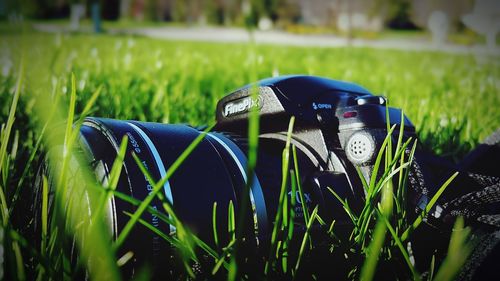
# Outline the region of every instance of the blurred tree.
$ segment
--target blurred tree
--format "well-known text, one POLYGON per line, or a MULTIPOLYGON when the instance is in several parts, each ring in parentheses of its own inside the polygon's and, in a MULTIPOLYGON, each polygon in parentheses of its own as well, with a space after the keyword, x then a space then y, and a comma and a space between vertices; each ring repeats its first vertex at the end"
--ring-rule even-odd
POLYGON ((100 0, 94 1, 96 0, 91 0, 89 1, 94 3, 98 2, 101 8, 101 10, 100 15, 101 15, 103 19, 110 20, 116 20, 119 18, 120 14, 120 0, 100 0))
POLYGON ((248 27, 253 27, 257 26, 259 19, 264 15, 265 11, 265 9, 264 0, 250 0, 249 2, 250 10, 248 14, 247 13, 245 22, 248 27))
POLYGON ((101 4, 100 0, 91 0, 90 6, 91 12, 91 17, 93 22, 94 32, 98 33, 102 32, 101 20, 102 16, 101 14, 102 12, 101 8, 101 4))
POLYGON ((279 10, 282 5, 283 7, 286 2, 286 0, 264 0, 265 12, 266 16, 270 18, 273 22, 276 22, 278 20, 279 16, 279 10))
POLYGON ((146 16, 148 20, 157 21, 158 21, 162 20, 161 15, 160 15, 158 10, 160 1, 156 0, 146 0, 146 3, 145 3, 147 15, 146 16))
POLYGON ((3 19, 7 14, 7 10, 6 1, 4 0, 0 0, 0 19, 3 19))
POLYGON ((301 13, 300 6, 295 2, 287 0, 282 0, 277 4, 279 4, 279 8, 277 10, 277 18, 276 23, 279 24, 284 25, 288 25, 292 23, 298 23, 301 19, 301 13))
POLYGON ((174 0, 173 3, 172 17, 173 21, 180 22, 185 22, 187 19, 187 5, 184 3, 187 1, 179 0, 174 0))
POLYGON ((225 8, 225 4, 223 0, 208 0, 210 1, 205 1, 204 10, 205 15, 208 22, 218 24, 224 24, 226 21, 226 13, 228 12, 225 8))
POLYGON ((375 0, 375 3, 372 7, 372 12, 379 13, 385 19, 385 23, 387 27, 394 29, 417 29, 418 27, 411 21, 412 4, 412 0, 375 0))
POLYGON ((130 9, 132 0, 122 0, 120 2, 120 6, 119 10, 120 12, 120 16, 119 14, 120 19, 125 19, 130 17, 130 9))
POLYGON ((31 0, 5 0, 5 6, 7 14, 11 14, 21 15, 25 17, 32 18, 44 18, 50 16, 51 12, 55 5, 54 1, 46 0, 33 1, 31 0))
POLYGON ((255 26, 257 25, 260 19, 265 17, 271 19, 274 23, 277 22, 281 15, 285 14, 280 13, 282 8, 286 8, 288 0, 250 0, 249 2, 251 10, 247 18, 246 23, 255 26))
POLYGON ((121 0, 120 7, 120 11, 121 17, 131 15, 136 20, 144 20, 155 21, 172 20, 172 17, 175 16, 173 12, 178 5, 182 5, 186 1, 178 0, 121 0))
POLYGON ((224 9, 225 16, 225 20, 224 24, 226 25, 237 24, 242 24, 243 22, 244 17, 243 8, 243 0, 225 0, 225 11, 224 9))
POLYGON ((172 17, 173 1, 171 0, 161 0, 159 4, 157 14, 158 12, 158 16, 161 20, 168 21, 172 21, 172 17))
POLYGON ((287 1, 288 0, 251 0, 251 6, 254 13, 255 18, 258 23, 259 18, 266 17, 270 19, 274 22, 278 21, 280 8, 285 6, 287 1))

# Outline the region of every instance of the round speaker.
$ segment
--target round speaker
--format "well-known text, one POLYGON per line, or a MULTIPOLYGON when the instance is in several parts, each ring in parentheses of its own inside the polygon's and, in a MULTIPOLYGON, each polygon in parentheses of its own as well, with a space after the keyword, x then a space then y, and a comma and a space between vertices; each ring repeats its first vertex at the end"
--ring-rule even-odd
POLYGON ((372 136, 364 132, 356 132, 348 139, 346 147, 346 154, 350 161, 355 164, 360 165, 367 163, 371 160, 374 154, 375 150, 375 142, 372 136))

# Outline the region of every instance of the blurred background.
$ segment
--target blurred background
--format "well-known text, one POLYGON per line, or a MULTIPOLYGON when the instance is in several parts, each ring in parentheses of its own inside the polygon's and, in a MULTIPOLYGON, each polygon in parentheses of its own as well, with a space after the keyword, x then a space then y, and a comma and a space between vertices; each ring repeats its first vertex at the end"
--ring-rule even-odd
POLYGON ((258 42, 269 43, 323 45, 337 45, 357 43, 361 45, 370 45, 400 48, 420 48, 400 43, 407 41, 415 44, 432 42, 435 46, 419 46, 423 48, 462 50, 453 45, 464 46, 485 45, 491 50, 497 46, 497 35, 500 28, 500 2, 495 0, 378 0, 371 1, 357 0, 106 0, 42 0, 38 1, 22 0, 0 0, 0 17, 11 22, 27 19, 39 22, 35 27, 40 30, 53 32, 62 30, 88 32, 132 33, 155 37, 224 41, 244 41, 248 39, 243 30, 255 30, 254 39, 258 42), (312 41, 304 43, 305 38, 297 35, 322 35, 307 39, 312 41), (260 31, 267 31, 269 37, 260 31))

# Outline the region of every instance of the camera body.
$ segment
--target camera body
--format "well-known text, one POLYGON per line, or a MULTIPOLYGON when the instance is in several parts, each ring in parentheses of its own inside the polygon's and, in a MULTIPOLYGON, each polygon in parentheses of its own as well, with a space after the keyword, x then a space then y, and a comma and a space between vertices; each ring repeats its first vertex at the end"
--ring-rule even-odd
MULTIPOLYGON (((386 137, 388 126, 400 126, 404 123, 404 139, 415 136, 415 129, 409 120, 401 114, 399 109, 386 107, 386 98, 374 95, 358 85, 314 76, 284 76, 264 80, 237 90, 219 100, 216 111, 216 125, 213 131, 209 132, 162 188, 162 194, 173 206, 179 218, 201 238, 209 244, 213 242, 212 227, 214 202, 218 204, 216 218, 220 241, 228 241, 227 227, 228 207, 231 201, 237 210, 241 209, 244 196, 249 196, 250 206, 243 212, 246 218, 245 236, 257 245, 268 244, 278 206, 282 179, 282 152, 287 139, 287 129, 291 117, 296 116, 291 142, 296 148, 299 180, 302 187, 304 204, 311 211, 315 206, 319 206, 319 213, 325 221, 336 221, 336 229, 347 235, 352 224, 339 201, 328 191, 330 187, 355 210, 360 209, 364 203, 365 193, 357 168, 368 182, 372 176, 373 164, 382 143, 386 137), (258 108, 260 118, 259 125, 259 145, 254 175, 247 175, 247 140, 249 111, 254 108, 258 108), (249 194, 245 194, 246 184, 250 184, 249 194)), ((164 178, 169 168, 194 139, 202 134, 202 130, 186 125, 164 124, 96 118, 87 118, 81 127, 80 145, 99 180, 106 181, 124 136, 128 137, 128 147, 123 163, 123 171, 116 190, 139 200, 145 199, 152 191, 152 184, 145 177, 132 157, 132 153, 138 157, 156 181, 164 178)), ((169 247, 152 232, 134 228, 128 243, 122 248, 134 251, 136 263, 133 268, 147 260, 161 260, 169 255, 169 247)), ((111 232, 115 238, 130 218, 123 213, 133 213, 136 208, 113 197, 109 201, 106 212, 111 232)), ((175 233, 175 226, 166 224, 153 214, 144 214, 143 219, 164 233, 175 233)), ((299 201, 295 209, 296 217, 296 231, 303 231, 305 227, 300 194, 296 194, 299 201)), ((409 197, 424 208, 427 201, 427 192, 409 192, 409 197)), ((161 200, 155 198, 150 204, 153 209, 163 211, 161 200)), ((288 194, 291 198, 291 190, 289 186, 288 194)))
MULTIPOLYGON (((327 223, 335 220, 337 233, 348 236, 353 225, 339 201, 330 193, 329 188, 348 203, 353 210, 360 210, 363 206, 366 194, 362 183, 380 175, 373 173, 375 160, 388 133, 388 128, 395 127, 392 136, 395 144, 401 131, 403 141, 416 138, 415 127, 399 109, 388 107, 385 97, 372 95, 369 91, 355 84, 318 77, 297 75, 266 79, 239 89, 221 99, 216 107, 216 126, 204 136, 202 128, 178 124, 164 124, 90 117, 85 119, 80 129, 80 147, 98 180, 107 183, 122 140, 126 135, 128 143, 116 191, 139 200, 144 200, 153 190, 153 183, 146 178, 133 156, 137 158, 155 181, 166 178, 168 170, 196 138, 203 137, 197 146, 184 160, 176 171, 164 182, 160 192, 173 207, 178 218, 206 243, 214 244, 213 229, 218 229, 219 243, 223 245, 231 239, 228 230, 230 212, 228 206, 233 205, 237 214, 243 214, 243 234, 247 242, 257 251, 269 243, 275 217, 278 209, 282 178, 282 152, 288 139, 287 132, 290 119, 294 116, 295 122, 290 141, 297 151, 297 161, 292 168, 302 188, 303 196, 295 196, 298 204, 294 207, 296 231, 305 231, 303 205, 310 210, 318 206, 320 215, 327 223), (255 108, 259 112, 259 125, 257 163, 253 174, 247 173, 249 113, 255 108), (249 199, 248 207, 243 203, 245 198, 249 199), (218 207, 214 210, 214 201, 218 207)), ((134 259, 122 268, 130 276, 145 263, 152 264, 155 276, 163 280, 176 274, 165 270, 163 262, 173 256, 171 246, 152 231, 135 227, 117 254, 122 255, 129 251, 134 253, 134 259)), ((430 160, 417 149, 409 174, 408 190, 406 194, 409 209, 407 213, 410 219, 426 207, 430 197, 437 191, 436 176, 426 170, 436 166, 448 173, 458 166, 430 160)), ((136 207, 111 195, 104 209, 110 232, 115 239, 131 218, 125 213, 135 213, 136 207)), ((153 213, 144 213, 141 219, 164 233, 175 234, 176 227, 166 223, 153 213)), ((35 193, 34 216, 39 217, 41 190, 35 193)), ((162 201, 155 197, 150 204, 151 208, 163 213, 162 201)), ((469 158, 468 168, 479 162, 476 156, 469 158)), ((434 208, 435 217, 439 217, 440 204, 434 208)), ((292 191, 288 183, 288 196, 292 197, 292 191)))
MULTIPOLYGON (((292 115, 296 118, 291 141, 305 156, 314 168, 305 175, 304 184, 316 200, 311 207, 318 203, 323 215, 338 221, 345 214, 337 200, 332 197, 327 187, 333 188, 337 194, 355 206, 362 202, 365 195, 365 191, 356 169, 360 170, 367 183, 371 180, 375 159, 388 132, 389 127, 396 126, 392 136, 395 143, 399 133, 399 126, 403 126, 403 139, 416 138, 414 126, 407 117, 403 115, 400 109, 387 106, 386 97, 372 95, 368 90, 355 84, 313 76, 283 76, 264 80, 237 90, 218 101, 216 112, 217 123, 215 130, 246 136, 248 117, 250 108, 258 108, 260 121, 260 146, 266 146, 266 142, 279 140, 283 143, 286 139, 288 123, 292 115)), ((415 193, 410 192, 411 200, 418 209, 423 209, 428 201, 429 190, 420 190, 415 193)), ((261 165, 257 165, 257 174, 261 169, 261 165)))

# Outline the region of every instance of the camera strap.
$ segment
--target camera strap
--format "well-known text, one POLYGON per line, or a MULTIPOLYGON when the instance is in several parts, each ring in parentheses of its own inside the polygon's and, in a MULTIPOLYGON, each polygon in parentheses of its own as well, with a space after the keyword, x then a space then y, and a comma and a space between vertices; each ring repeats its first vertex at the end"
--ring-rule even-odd
POLYGON ((474 249, 456 280, 485 280, 485 277, 490 278, 496 268, 495 264, 500 254, 500 178, 482 175, 473 173, 469 173, 469 177, 473 179, 485 188, 478 191, 468 193, 449 202, 444 205, 445 211, 452 217, 462 216, 472 223, 482 224, 488 228, 476 228, 471 237, 474 244, 474 249))
POLYGON ((470 173, 467 175, 483 188, 479 190, 467 193, 448 202, 443 205, 445 216, 452 217, 462 216, 469 221, 474 221, 496 227, 500 227, 500 178, 491 176, 482 175, 474 173, 470 173))
POLYGON ((492 274, 498 276, 496 269, 496 264, 500 255, 500 178, 492 176, 483 175, 475 173, 468 173, 467 177, 482 188, 469 192, 443 204, 442 221, 446 221, 452 223, 460 216, 464 218, 473 229, 470 240, 474 248, 456 279, 461 281, 470 280, 483 280, 490 279, 492 274))

